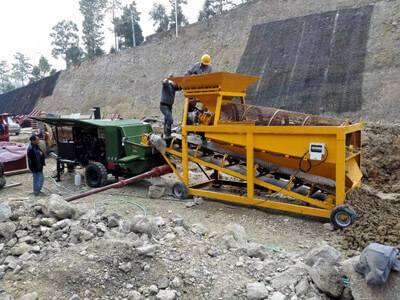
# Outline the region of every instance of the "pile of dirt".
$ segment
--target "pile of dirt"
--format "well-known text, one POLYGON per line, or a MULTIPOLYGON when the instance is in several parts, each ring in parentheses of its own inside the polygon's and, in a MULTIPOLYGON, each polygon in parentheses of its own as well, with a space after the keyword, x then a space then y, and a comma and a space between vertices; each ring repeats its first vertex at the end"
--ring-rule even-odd
POLYGON ((356 222, 351 226, 343 230, 343 242, 342 247, 344 250, 351 249, 356 249, 361 250, 372 242, 395 246, 400 249, 400 225, 399 221, 400 211, 400 197, 396 200, 384 200, 378 197, 374 194, 364 189, 356 189, 349 194, 347 200, 347 204, 354 208, 357 212, 358 218, 356 222))
POLYGON ((372 187, 386 193, 400 193, 400 126, 392 125, 385 125, 373 123, 368 123, 364 125, 363 130, 362 143, 363 149, 362 172, 365 179, 372 187))

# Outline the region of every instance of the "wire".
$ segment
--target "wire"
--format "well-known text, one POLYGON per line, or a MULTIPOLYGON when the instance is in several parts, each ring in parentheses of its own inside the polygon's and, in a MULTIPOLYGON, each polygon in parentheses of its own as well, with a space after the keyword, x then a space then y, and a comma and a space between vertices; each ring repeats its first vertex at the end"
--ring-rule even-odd
POLYGON ((122 202, 131 204, 136 206, 140 208, 143 212, 144 216, 147 216, 147 212, 146 209, 139 204, 132 201, 125 200, 116 198, 110 198, 112 199, 103 200, 96 202, 93 207, 95 209, 97 204, 112 202, 122 202))

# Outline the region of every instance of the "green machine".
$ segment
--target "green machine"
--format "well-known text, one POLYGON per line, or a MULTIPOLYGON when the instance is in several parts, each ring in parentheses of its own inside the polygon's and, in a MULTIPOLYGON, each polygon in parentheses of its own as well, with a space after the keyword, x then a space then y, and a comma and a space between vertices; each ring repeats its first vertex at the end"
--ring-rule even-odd
POLYGON ((59 118, 53 117, 31 117, 31 118, 54 126, 55 135, 58 149, 57 164, 57 181, 61 180, 61 174, 64 172, 65 166, 71 171, 78 165, 85 167, 86 180, 89 186, 94 187, 103 186, 106 182, 108 174, 118 177, 129 177, 143 173, 157 166, 164 164, 164 161, 160 153, 154 148, 141 145, 142 134, 153 133, 152 125, 134 119, 118 120, 84 119, 59 118))

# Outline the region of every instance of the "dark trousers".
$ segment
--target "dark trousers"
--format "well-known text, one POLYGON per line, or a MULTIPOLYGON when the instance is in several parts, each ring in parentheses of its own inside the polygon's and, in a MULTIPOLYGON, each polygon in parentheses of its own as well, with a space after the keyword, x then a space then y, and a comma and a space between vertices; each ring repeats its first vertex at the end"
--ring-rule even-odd
POLYGON ((164 133, 166 134, 170 134, 171 132, 171 125, 173 124, 172 107, 172 106, 160 104, 160 109, 164 116, 164 133))

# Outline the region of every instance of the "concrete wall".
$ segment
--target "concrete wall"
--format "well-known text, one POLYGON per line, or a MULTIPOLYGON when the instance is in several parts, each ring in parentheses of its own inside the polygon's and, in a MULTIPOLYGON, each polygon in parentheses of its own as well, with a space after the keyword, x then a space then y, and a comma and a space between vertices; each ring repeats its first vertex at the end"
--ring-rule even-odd
MULTIPOLYGON (((245 5, 219 17, 183 28, 178 39, 166 34, 152 37, 151 41, 137 48, 102 57, 93 62, 85 62, 79 67, 61 72, 52 96, 40 99, 36 107, 54 113, 67 113, 79 111, 85 114, 91 106, 101 106, 104 113, 120 112, 124 117, 136 117, 160 115, 158 108, 162 78, 172 72, 176 75, 181 74, 206 52, 210 54, 215 71, 226 71, 235 72, 246 46, 252 25, 340 9, 361 7, 370 4, 374 4, 370 24, 369 37, 366 51, 362 90, 362 108, 356 112, 342 113, 342 115, 361 116, 367 119, 391 121, 400 119, 399 103, 400 87, 399 83, 400 65, 400 0, 390 1, 355 0, 265 0, 245 5)), ((178 104, 174 107, 176 117, 181 111, 180 102, 177 98, 178 104)))

